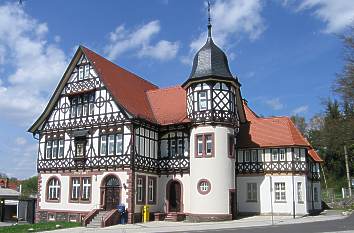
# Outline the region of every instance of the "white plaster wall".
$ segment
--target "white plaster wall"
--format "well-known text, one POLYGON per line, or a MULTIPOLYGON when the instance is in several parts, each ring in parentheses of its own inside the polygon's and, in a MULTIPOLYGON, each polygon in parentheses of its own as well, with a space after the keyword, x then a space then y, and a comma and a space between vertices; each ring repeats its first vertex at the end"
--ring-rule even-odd
POLYGON ((185 214, 190 212, 190 204, 191 206, 190 199, 190 191, 191 193, 190 186, 190 175, 185 173, 182 177, 180 174, 176 174, 178 175, 172 176, 163 175, 158 179, 159 187, 158 192, 158 196, 159 202, 157 207, 158 211, 163 212, 165 212, 166 191, 166 186, 169 181, 173 179, 173 180, 177 180, 181 182, 182 186, 182 190, 183 206, 182 210, 185 214))
MULTIPOLYGON (((122 186, 124 183, 127 184, 128 175, 127 172, 119 171, 121 172, 105 172, 100 175, 88 175, 84 177, 91 177, 92 184, 91 186, 92 190, 91 195, 91 203, 69 203, 70 191, 70 176, 58 174, 41 174, 42 180, 42 185, 40 194, 41 196, 41 201, 38 203, 41 209, 55 210, 72 211, 90 211, 94 209, 99 208, 100 202, 100 189, 101 183, 105 176, 109 174, 113 174, 119 177, 122 186), (61 184, 61 191, 60 199, 59 203, 46 202, 46 187, 47 181, 53 176, 59 177, 61 184)), ((121 203, 125 205, 128 209, 128 204, 126 200, 128 196, 127 191, 122 187, 121 192, 121 203)), ((73 175, 84 175, 86 172, 74 172, 73 175)))
MULTIPOLYGON (((163 209, 160 209, 160 206, 162 202, 163 204, 163 199, 160 198, 160 193, 162 192, 163 188, 163 186, 162 188, 159 181, 160 179, 157 175, 142 173, 135 173, 135 182, 136 184, 138 174, 139 175, 147 177, 146 178, 146 183, 145 181, 146 186, 145 191, 146 203, 147 203, 148 193, 148 176, 157 178, 157 183, 156 181, 157 186, 156 193, 156 203, 155 205, 147 204, 149 206, 150 209, 148 210, 151 212, 162 212, 163 209)), ((135 208, 134 212, 136 213, 140 213, 143 206, 144 205, 140 205, 136 204, 136 192, 134 196, 135 197, 135 201, 134 199, 135 204, 135 208)), ((137 187, 135 183, 135 190, 137 193, 137 187)))
POLYGON ((294 183, 292 176, 272 176, 272 192, 270 186, 270 176, 238 176, 237 179, 237 190, 238 212, 252 213, 269 214, 272 212, 271 197, 272 194, 273 209, 273 213, 278 214, 293 215, 293 183, 294 185, 295 215, 304 215, 308 213, 307 209, 306 194, 306 176, 294 176, 294 183), (277 182, 285 182, 286 190, 286 202, 275 202, 274 183, 277 182), (247 202, 247 183, 257 183, 257 202, 247 202), (303 189, 303 198, 304 202, 300 203, 298 202, 297 187, 297 182, 301 182, 303 189))
POLYGON ((234 171, 234 166, 235 160, 228 158, 228 134, 233 134, 234 132, 232 128, 217 126, 201 126, 192 129, 190 140, 190 152, 191 150, 190 159, 190 212, 194 214, 230 214, 229 195, 229 190, 234 188, 234 180, 235 176, 234 171), (215 150, 214 157, 210 158, 195 158, 195 134, 214 133, 214 148, 215 150), (202 179, 207 179, 211 184, 211 191, 205 195, 200 194, 197 189, 198 182, 202 179))

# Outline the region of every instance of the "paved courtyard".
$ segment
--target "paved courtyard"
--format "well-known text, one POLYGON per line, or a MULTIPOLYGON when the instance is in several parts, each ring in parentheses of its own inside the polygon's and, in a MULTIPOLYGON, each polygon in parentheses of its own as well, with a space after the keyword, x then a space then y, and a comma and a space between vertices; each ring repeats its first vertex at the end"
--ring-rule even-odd
MULTIPOLYGON (((57 233, 74 233, 97 232, 109 233, 118 232, 127 233, 134 232, 147 232, 145 233, 154 232, 190 232, 194 231, 199 232, 230 232, 235 231, 235 228, 241 229, 253 227, 265 232, 267 232, 259 228, 265 226, 272 226, 271 216, 254 216, 237 220, 224 222, 193 223, 179 222, 155 222, 121 225, 117 225, 105 228, 97 229, 80 227, 72 229, 65 229, 54 231, 57 233)), ((325 222, 335 220, 344 220, 346 217, 337 212, 327 212, 329 213, 317 216, 299 217, 295 219, 289 216, 275 216, 274 218, 273 225, 278 226, 284 226, 288 224, 301 224, 308 223, 325 222)), ((273 232, 275 228, 263 228, 271 231, 268 232, 273 232)), ((326 232, 324 231, 315 231, 318 232, 326 232)))

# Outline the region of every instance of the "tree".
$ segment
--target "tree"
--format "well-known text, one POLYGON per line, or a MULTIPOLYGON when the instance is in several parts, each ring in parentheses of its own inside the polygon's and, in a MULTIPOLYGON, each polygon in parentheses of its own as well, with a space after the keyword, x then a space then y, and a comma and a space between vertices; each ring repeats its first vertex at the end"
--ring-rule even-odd
POLYGON ((334 91, 338 94, 339 94, 343 101, 345 103, 349 105, 354 106, 354 25, 353 25, 347 34, 342 36, 341 38, 343 42, 345 51, 344 58, 345 64, 342 73, 338 74, 334 85, 334 91))
POLYGON ((22 196, 27 197, 33 196, 37 194, 38 190, 38 177, 36 176, 34 176, 32 177, 22 181, 21 183, 22 187, 22 196))
POLYGON ((303 135, 306 135, 307 128, 307 124, 304 117, 302 117, 298 115, 293 115, 295 116, 291 116, 291 119, 292 121, 298 129, 303 135))

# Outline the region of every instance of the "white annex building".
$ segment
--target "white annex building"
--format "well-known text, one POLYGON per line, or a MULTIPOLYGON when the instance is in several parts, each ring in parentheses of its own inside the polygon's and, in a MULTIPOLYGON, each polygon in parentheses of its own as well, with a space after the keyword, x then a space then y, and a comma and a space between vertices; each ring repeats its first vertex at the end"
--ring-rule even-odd
POLYGON ((304 215, 321 209, 321 194, 319 166, 322 160, 288 117, 258 117, 248 106, 246 101, 242 99, 239 80, 230 71, 227 58, 224 52, 214 44, 209 23, 207 42, 195 55, 191 74, 181 86, 161 88, 116 65, 87 48, 80 46, 64 74, 43 113, 29 130, 39 140, 38 159, 38 204, 36 212, 36 221, 82 221, 86 226, 94 219, 99 219, 101 227, 113 224, 117 217, 117 204, 124 204, 127 210, 129 223, 141 221, 141 213, 143 205, 150 205, 150 218, 174 220, 204 221, 233 219, 240 214, 263 214, 304 215))

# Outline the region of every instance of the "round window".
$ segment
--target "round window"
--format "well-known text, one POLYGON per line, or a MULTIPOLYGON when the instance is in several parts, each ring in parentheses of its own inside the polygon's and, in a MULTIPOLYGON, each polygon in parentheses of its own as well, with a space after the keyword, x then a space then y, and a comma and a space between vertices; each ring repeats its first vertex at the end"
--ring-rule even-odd
POLYGON ((211 189, 211 185, 209 181, 205 179, 201 179, 198 183, 198 184, 197 188, 199 193, 203 195, 205 195, 209 193, 211 189))

